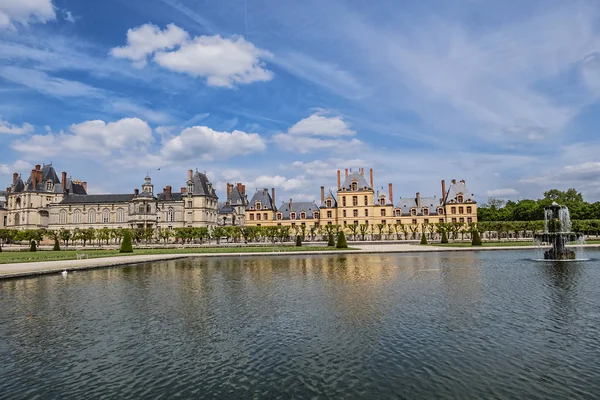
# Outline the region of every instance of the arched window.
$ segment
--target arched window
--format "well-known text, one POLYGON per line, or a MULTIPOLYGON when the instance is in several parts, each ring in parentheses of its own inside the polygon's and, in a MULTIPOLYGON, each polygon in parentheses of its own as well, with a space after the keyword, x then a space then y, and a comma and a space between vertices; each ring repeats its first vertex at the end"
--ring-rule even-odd
POLYGON ((149 203, 146 207, 146 213, 149 214, 151 213, 151 206, 149 203))
POLYGON ((174 209, 171 207, 169 207, 167 211, 167 217, 166 215, 167 222, 174 222, 175 220, 175 216, 174 209))
POLYGON ((73 214, 73 223, 76 224, 81 224, 81 211, 78 209, 76 209, 73 214))
POLYGON ((319 211, 314 211, 313 214, 313 218, 315 219, 319 219, 320 215, 319 211))
POLYGON ((326 199, 326 207, 332 207, 332 202, 329 198, 327 201, 326 199))
POLYGON ((306 219, 306 214, 305 212, 301 212, 300 215, 300 219, 306 219))
POLYGON ((121 208, 120 207, 117 211, 117 222, 120 223, 124 222, 124 210, 121 208))
POLYGON ((67 211, 63 209, 64 210, 60 210, 59 215, 59 224, 67 224, 67 211))
POLYGON ((395 210, 395 216, 400 217, 401 215, 401 210, 395 210))
POLYGON ((256 211, 257 210, 261 210, 262 208, 261 202, 259 201, 258 200, 255 204, 256 211))
POLYGON ((96 222, 96 215, 95 210, 91 209, 88 212, 87 218, 87 222, 90 224, 92 224, 96 222))
POLYGON ((145 212, 145 207, 142 203, 140 206, 139 204, 139 214, 144 214, 145 212))
POLYGON ((290 215, 290 219, 295 220, 296 218, 296 213, 294 212, 293 211, 290 215))
POLYGON ((463 203, 463 195, 461 194, 460 193, 457 197, 457 202, 459 203, 463 203))
POLYGON ((383 206, 385 205, 385 198, 380 198, 380 205, 383 206))
POLYGON ((22 207, 21 206, 21 198, 19 197, 18 196, 15 203, 15 207, 18 208, 22 207))
POLYGON ((20 214, 18 213, 16 213, 14 217, 15 219, 14 224, 15 226, 19 226, 21 221, 20 218, 20 214))
POLYGON ((351 186, 351 190, 356 191, 358 189, 358 185, 356 181, 352 181, 351 186))
POLYGON ((47 192, 51 192, 53 189, 53 182, 49 181, 46 184, 46 190, 47 192))
POLYGON ((110 223, 110 212, 108 209, 104 209, 102 213, 102 222, 105 223, 103 224, 110 223))
POLYGON ((276 215, 276 219, 278 220, 282 220, 282 215, 281 213, 277 213, 276 215))
POLYGON ((422 210, 422 214, 425 215, 429 215, 429 209, 425 207, 422 210))

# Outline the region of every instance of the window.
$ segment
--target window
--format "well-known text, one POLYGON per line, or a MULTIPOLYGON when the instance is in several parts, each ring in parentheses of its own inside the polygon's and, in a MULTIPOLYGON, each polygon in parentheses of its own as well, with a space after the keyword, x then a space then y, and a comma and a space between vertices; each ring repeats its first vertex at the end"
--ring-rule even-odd
POLYGON ((262 214, 258 213, 256 215, 257 220, 261 220, 261 215, 262 214))
POLYGON ((332 211, 327 211, 327 218, 332 218, 332 211))
POLYGON ((358 217, 358 210, 354 209, 356 210, 353 210, 353 215, 354 217, 358 217))
POLYGON ((257 210, 261 210, 262 208, 261 202, 259 201, 258 200, 255 204, 255 209, 257 210))
POLYGON ((268 220, 268 213, 263 213, 263 218, 264 220, 268 220))
POLYGON ((379 210, 381 211, 381 216, 386 216, 386 210, 384 209, 379 210))
POLYGON ((444 218, 439 218, 439 222, 442 223, 444 222, 444 218))
POLYGON ((351 190, 356 191, 358 188, 357 182, 355 181, 354 180, 351 184, 351 190))
POLYGON ((467 214, 471 214, 472 212, 472 208, 471 206, 467 206, 466 209, 467 214))
POLYGON ((400 217, 401 215, 401 210, 395 210, 395 215, 396 217, 400 217))
POLYGON ((429 209, 425 207, 425 208, 422 209, 422 214, 425 215, 429 215, 429 209))
POLYGON ((452 218, 451 222, 457 222, 457 219, 456 218, 452 218))
POLYGON ((342 204, 345 208, 346 204, 346 197, 342 197, 342 204))
POLYGON ((166 218, 167 222, 174 222, 175 220, 175 213, 173 208, 171 206, 167 211, 166 218))
POLYGON ((451 207, 451 214, 456 214, 456 207, 452 206, 454 207, 451 207))
POLYGON ((463 208, 462 206, 458 208, 459 212, 459 214, 463 214, 464 212, 464 206, 463 208))
POLYGON ((143 205, 139 205, 138 210, 139 214, 144 214, 145 210, 145 206, 143 205))
POLYGON ((463 203, 463 195, 461 194, 460 193, 457 197, 457 202, 459 203, 463 203))
POLYGON ((188 201, 188 208, 192 208, 193 201, 192 203, 192 201, 188 201))
POLYGON ((282 220, 282 215, 281 213, 277 213, 276 215, 276 219, 278 220, 282 220))
POLYGON ((353 206, 358 206, 358 196, 353 196, 352 199, 353 206))
POLYGON ((467 219, 467 223, 470 224, 473 222, 472 217, 468 217, 467 219))
POLYGON ((368 196, 364 196, 364 204, 365 206, 368 205, 368 196))
POLYGON ((291 224, 292 228, 295 228, 296 224, 297 223, 293 223, 291 224))
POLYGON ((76 209, 73 214, 73 223, 76 224, 80 224, 81 222, 81 211, 78 209, 76 209))
POLYGON ((108 209, 104 209, 102 213, 102 220, 105 224, 110 222, 110 211, 108 209))
MULTIPOLYGON (((117 211, 117 222, 120 223, 124 222, 124 210, 121 208, 120 207, 117 211)), ((169 215, 167 212, 167 219, 169 222, 168 215, 169 215)), ((174 212, 173 214, 173 221, 174 219, 174 212)), ((171 211, 173 210, 171 209, 170 209, 171 211)))
POLYGON ((383 206, 385 205, 385 198, 380 198, 380 205, 383 206))
POLYGON ((332 207, 332 201, 328 199, 327 201, 326 199, 326 207, 332 207))
POLYGON ((253 221, 254 219, 254 214, 249 214, 249 219, 253 221))
MULTIPOLYGON (((61 210, 59 213, 59 224, 66 224, 67 222, 67 211, 65 210, 61 210)), ((18 214, 17 215, 15 218, 17 218, 18 214)))
POLYGON ((355 220, 353 224, 356 226, 360 225, 359 224, 358 221, 355 220))
POLYGON ((417 215, 417 211, 416 208, 412 208, 411 211, 411 215, 413 216, 417 215))
POLYGON ((46 183, 46 190, 47 192, 51 192, 53 189, 53 183, 50 181, 46 183))
POLYGON ((346 210, 343 210, 343 217, 346 217, 347 215, 346 210))
POLYGON ((151 213, 151 206, 149 203, 146 207, 146 213, 149 214, 151 213))
POLYGON ((444 214, 444 210, 441 206, 439 209, 438 207, 438 213, 439 215, 443 215, 444 214))
POLYGON ((412 224, 415 225, 417 224, 417 219, 412 219, 412 224))
POLYGON ((326 224, 331 225, 332 225, 332 222, 330 221, 326 224))
POLYGON ((290 214, 290 219, 295 220, 296 218, 296 214, 297 213, 293 212, 291 213, 290 214))
POLYGON ((306 214, 305 212, 301 212, 300 215, 300 219, 306 219, 306 214))
POLYGON ((369 210, 367 209, 365 209, 365 216, 368 217, 369 215, 369 210))
POLYGON ((90 224, 94 224, 96 221, 96 215, 95 210, 91 209, 88 212, 87 218, 87 222, 90 224))
POLYGON ((387 221, 386 220, 382 220, 382 222, 381 223, 385 225, 387 225, 387 221))
POLYGON ((314 211, 313 214, 313 218, 315 219, 319 219, 320 215, 319 211, 314 211))
POLYGON ((425 218, 424 221, 425 224, 428 224, 429 223, 429 219, 427 218, 425 218))
POLYGON ((193 184, 189 184, 188 187, 188 194, 192 194, 193 192, 193 184))
POLYGON ((464 223, 464 218, 462 217, 458 219, 460 220, 459 221, 460 223, 464 223))

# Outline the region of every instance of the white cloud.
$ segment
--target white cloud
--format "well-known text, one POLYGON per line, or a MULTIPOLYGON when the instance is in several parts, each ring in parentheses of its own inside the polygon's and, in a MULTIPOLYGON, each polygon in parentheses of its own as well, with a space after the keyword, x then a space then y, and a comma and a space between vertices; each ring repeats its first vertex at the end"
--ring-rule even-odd
POLYGON ((113 111, 126 115, 134 115, 155 123, 163 123, 167 122, 172 118, 167 113, 155 110, 125 99, 119 99, 110 103, 108 108, 113 111))
POLYGON ((75 18, 72 13, 71 11, 65 10, 64 11, 64 19, 69 22, 71 23, 75 23, 75 18))
POLYGON ((0 3, 0 29, 5 28, 9 29, 14 28, 14 23, 25 25, 32 23, 45 23, 56 18, 56 16, 52 0, 2 0, 0 3))
POLYGON ((268 175, 260 175, 253 181, 253 185, 249 185, 259 188, 276 188, 282 189, 285 191, 293 191, 300 188, 304 187, 309 184, 303 176, 299 176, 295 178, 291 178, 289 179, 283 176, 279 175, 272 176, 268 175))
POLYGON ((7 121, 0 120, 0 134, 9 134, 18 135, 32 133, 34 130, 34 126, 28 123, 24 123, 20 128, 18 125, 11 124, 7 121))
POLYGON ((236 156, 240 156, 263 151, 266 149, 266 144, 260 135, 256 134, 251 134, 241 131, 235 130, 232 132, 219 132, 205 126, 194 126, 183 130, 179 135, 171 138, 164 143, 160 153, 166 160, 189 160, 197 158, 201 158, 205 160, 222 159, 228 159, 236 156))
POLYGON ((31 158, 45 157, 57 154, 70 156, 85 155, 108 156, 116 152, 130 154, 135 154, 136 157, 140 157, 140 152, 144 152, 153 140, 152 131, 147 123, 137 118, 126 118, 113 122, 107 123, 100 120, 86 121, 82 123, 71 125, 68 132, 62 132, 58 134, 35 135, 27 140, 17 140, 12 143, 12 148, 31 158))
POLYGON ((356 132, 350 129, 349 125, 339 116, 331 117, 327 117, 319 113, 315 113, 309 117, 301 120, 289 129, 288 133, 292 135, 311 136, 329 136, 333 137, 342 136, 351 136, 356 134, 356 132))
POLYGON ((50 76, 45 72, 33 69, 8 66, 0 68, 0 77, 38 91, 44 94, 54 97, 102 97, 102 90, 93 87, 79 82, 50 76))
POLYGON ((486 196, 491 197, 510 197, 518 195, 519 193, 518 191, 512 188, 504 188, 500 189, 488 190, 485 194, 486 196))
POLYGON ((278 146, 285 150, 297 152, 304 154, 314 151, 327 150, 334 150, 342 152, 351 152, 355 150, 359 150, 363 143, 357 139, 353 139, 349 141, 337 139, 325 139, 310 137, 301 137, 283 133, 275 135, 273 139, 278 146))
POLYGON ((188 74, 192 76, 205 78, 208 85, 220 87, 232 87, 236 84, 271 80, 273 75, 271 71, 264 69, 264 63, 262 59, 271 57, 270 53, 256 47, 242 37, 236 36, 229 38, 223 38, 219 35, 211 36, 201 36, 190 38, 187 32, 173 24, 168 25, 166 29, 162 30, 154 25, 147 24, 129 30, 127 34, 127 46, 112 49, 111 53, 114 57, 131 59, 137 67, 145 67, 148 57, 153 55, 152 60, 164 68, 174 71, 188 74))
POLYGON ((29 163, 22 160, 17 160, 12 164, 0 164, 0 175, 12 175, 12 173, 22 171, 27 171, 31 170, 33 166, 29 163))

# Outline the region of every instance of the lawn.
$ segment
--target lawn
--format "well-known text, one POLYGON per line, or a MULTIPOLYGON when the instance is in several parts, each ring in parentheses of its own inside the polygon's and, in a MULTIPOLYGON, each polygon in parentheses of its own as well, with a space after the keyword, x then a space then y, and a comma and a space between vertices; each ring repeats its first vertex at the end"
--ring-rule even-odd
POLYGON ((327 247, 305 246, 300 247, 292 246, 273 246, 271 247, 230 247, 182 248, 160 249, 135 249, 133 253, 121 253, 117 250, 75 250, 53 251, 44 251, 40 250, 36 252, 20 251, 5 251, 0 254, 0 264, 47 261, 68 260, 72 260, 77 259, 77 254, 84 253, 90 258, 96 258, 135 255, 166 254, 212 253, 237 253, 276 252, 311 251, 336 251, 336 247, 327 247))

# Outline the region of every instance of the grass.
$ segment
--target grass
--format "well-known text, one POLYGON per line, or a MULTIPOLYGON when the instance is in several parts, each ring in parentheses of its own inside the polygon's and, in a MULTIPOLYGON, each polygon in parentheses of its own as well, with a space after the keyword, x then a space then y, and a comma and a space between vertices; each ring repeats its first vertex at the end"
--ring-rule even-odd
POLYGON ((472 246, 471 242, 453 242, 445 244, 437 243, 428 244, 428 246, 449 247, 472 247, 475 249, 478 247, 500 247, 519 246, 524 246, 522 247, 530 246, 535 246, 535 242, 506 242, 502 241, 496 242, 492 241, 488 242, 487 241, 482 243, 482 246, 472 246))
POLYGON ((156 249, 134 249, 134 253, 119 253, 119 250, 85 250, 81 249, 77 250, 49 251, 38 250, 37 252, 17 251, 5 251, 0 254, 0 264, 50 261, 69 260, 73 260, 77 259, 77 254, 84 253, 90 258, 97 258, 121 256, 161 254, 220 253, 246 253, 269 252, 316 251, 329 251, 334 252, 338 249, 330 247, 304 246, 300 247, 292 246, 267 246, 265 247, 228 247, 184 248, 156 249))

